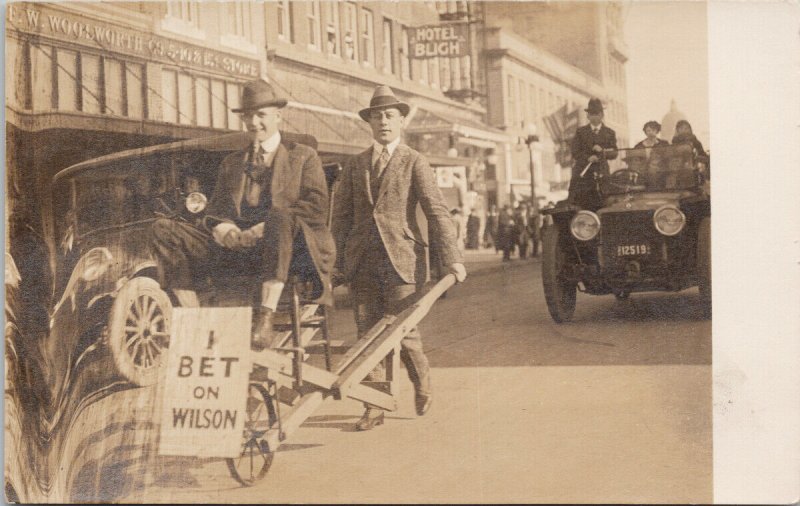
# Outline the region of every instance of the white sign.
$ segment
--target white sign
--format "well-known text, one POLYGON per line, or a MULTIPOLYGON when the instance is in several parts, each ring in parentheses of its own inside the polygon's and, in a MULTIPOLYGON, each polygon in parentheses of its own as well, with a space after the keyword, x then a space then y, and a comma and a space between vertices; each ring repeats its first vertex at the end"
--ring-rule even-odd
POLYGON ((250 350, 252 309, 248 307, 228 308, 174 308, 172 319, 172 329, 163 395, 159 451, 160 455, 237 458, 241 451, 243 432, 247 416, 246 407, 249 376, 251 369, 250 350))

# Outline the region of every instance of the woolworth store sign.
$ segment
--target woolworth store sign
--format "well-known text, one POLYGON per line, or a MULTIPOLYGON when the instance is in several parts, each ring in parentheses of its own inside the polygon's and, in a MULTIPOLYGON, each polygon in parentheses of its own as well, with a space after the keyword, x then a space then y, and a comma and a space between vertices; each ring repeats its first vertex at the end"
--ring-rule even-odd
POLYGON ((18 31, 95 48, 104 52, 121 53, 144 58, 149 60, 244 78, 254 78, 260 76, 260 65, 258 60, 238 56, 179 41, 66 12, 41 4, 20 3, 7 6, 7 28, 18 31))

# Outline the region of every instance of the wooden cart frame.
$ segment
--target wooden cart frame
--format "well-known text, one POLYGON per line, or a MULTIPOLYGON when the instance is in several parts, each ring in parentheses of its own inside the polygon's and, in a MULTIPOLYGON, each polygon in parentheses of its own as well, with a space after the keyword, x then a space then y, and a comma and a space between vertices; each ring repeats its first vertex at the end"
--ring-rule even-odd
POLYGON ((352 345, 334 365, 331 350, 333 346, 327 326, 327 315, 324 307, 302 304, 294 284, 290 283, 291 295, 288 307, 292 324, 275 327, 281 330, 289 330, 280 338, 276 347, 253 353, 253 370, 251 374, 248 396, 248 417, 243 437, 242 452, 238 458, 226 460, 232 476, 243 485, 251 486, 264 477, 271 466, 274 451, 303 424, 327 398, 339 400, 349 398, 390 411, 397 410, 399 355, 401 341, 413 330, 428 313, 436 300, 456 282, 455 275, 449 274, 443 278, 412 305, 397 315, 387 315, 352 345), (321 368, 305 363, 310 348, 323 346, 326 368, 321 368), (386 382, 367 382, 363 380, 380 362, 386 360, 386 382), (289 410, 281 409, 281 397, 286 398, 289 410), (322 329, 322 340, 313 339, 322 329))

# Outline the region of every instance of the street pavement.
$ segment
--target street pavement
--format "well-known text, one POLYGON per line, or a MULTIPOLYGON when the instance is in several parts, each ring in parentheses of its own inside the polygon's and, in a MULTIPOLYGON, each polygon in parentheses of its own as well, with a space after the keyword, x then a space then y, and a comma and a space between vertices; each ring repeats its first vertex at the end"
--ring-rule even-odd
MULTIPOLYGON (((677 293, 634 294, 625 301, 579 294, 574 322, 556 325, 548 315, 541 288, 540 263, 535 259, 502 263, 494 251, 468 253, 469 280, 453 288, 436 304, 421 326, 431 367, 435 396, 432 410, 422 418, 414 415, 413 391, 404 373, 398 411, 387 416, 386 424, 363 434, 352 429, 364 408, 354 401, 327 401, 279 450, 267 478, 250 488, 239 487, 229 476, 223 461, 212 461, 175 470, 139 491, 134 499, 158 502, 325 502, 348 503, 400 502, 705 503, 712 502, 712 419, 711 322, 700 313, 696 289, 677 293)), ((351 340, 355 332, 350 309, 342 307, 333 313, 335 338, 351 340)))

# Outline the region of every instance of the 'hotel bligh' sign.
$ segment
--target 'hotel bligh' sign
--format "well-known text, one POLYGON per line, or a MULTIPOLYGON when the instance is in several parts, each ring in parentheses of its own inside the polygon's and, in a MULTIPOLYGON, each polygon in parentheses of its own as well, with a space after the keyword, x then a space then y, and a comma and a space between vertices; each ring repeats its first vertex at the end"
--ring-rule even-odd
POLYGON ((437 57, 462 57, 470 54, 468 33, 469 23, 449 23, 438 25, 431 25, 407 29, 410 49, 410 59, 427 59, 437 57))

